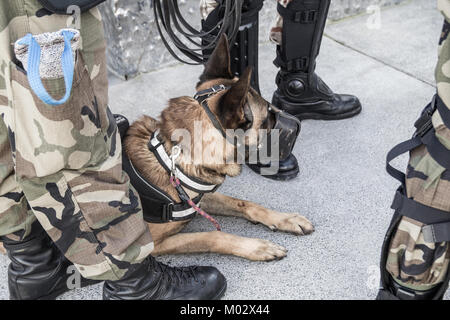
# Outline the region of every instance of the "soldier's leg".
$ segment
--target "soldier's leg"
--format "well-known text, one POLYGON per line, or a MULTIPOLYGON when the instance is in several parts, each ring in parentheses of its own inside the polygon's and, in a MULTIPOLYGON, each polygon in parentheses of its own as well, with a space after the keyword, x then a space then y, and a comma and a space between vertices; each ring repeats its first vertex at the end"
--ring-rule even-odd
MULTIPOLYGON (((37 98, 29 86, 27 77, 14 57, 12 44, 27 33, 36 34, 58 30, 67 26, 67 16, 39 14, 42 7, 36 0, 1 1, 0 10, 0 48, 1 68, 4 80, 3 105, 0 111, 9 131, 17 181, 37 218, 52 239, 69 260, 73 262, 83 276, 96 279, 120 279, 132 264, 140 262, 151 252, 153 245, 148 229, 143 220, 138 197, 130 187, 127 175, 121 171, 121 146, 115 121, 107 107, 107 75, 105 61, 105 48, 101 18, 96 8, 81 14, 81 27, 82 49, 78 52, 71 98, 65 104, 58 106, 47 105, 37 98)), ((64 79, 44 80, 48 92, 55 97, 64 94, 64 79)))
MULTIPOLYGON (((36 219, 29 206, 21 187, 16 183, 14 171, 14 164, 8 138, 8 129, 3 120, 0 118, 0 236, 6 236, 13 240, 22 240, 28 236, 30 232, 32 224, 36 219)), ((0 104, 8 103, 6 98, 0 93, 0 104)), ((5 89, 2 85, 4 78, 0 75, 0 91, 5 89)))
MULTIPOLYGON (((0 117, 0 241, 2 241, 2 249, 6 248, 11 261, 8 270, 8 283, 10 299, 26 299, 51 298, 69 289, 67 281, 72 275, 69 268, 72 264, 66 259, 51 241, 37 221, 27 201, 22 189, 17 183, 15 178, 14 165, 10 142, 8 138, 9 129, 0 117)), ((0 75, 0 105, 4 108, 8 108, 8 96, 6 92, 5 70, 1 70, 0 75)), ((81 278, 79 283, 81 287, 95 282, 81 278)))
POLYGON ((277 57, 274 62, 280 69, 276 79, 277 89, 274 94, 272 104, 296 116, 299 120, 308 119, 337 120, 351 117, 361 113, 361 104, 355 96, 338 94, 334 93, 321 79, 315 72, 316 62, 320 47, 330 4, 330 0, 319 0, 306 2, 298 0, 279 0, 277 10, 281 17, 278 21, 278 26, 272 29, 271 38, 278 41, 277 46, 277 57))
MULTIPOLYGON (((442 228, 444 233, 450 231, 448 223, 444 223, 439 226, 428 226, 423 221, 396 214, 389 229, 383 249, 381 266, 382 278, 382 287, 378 299, 398 298, 403 299, 441 299, 448 285, 449 273, 450 245, 450 238, 442 235, 438 229, 442 228)), ((450 169, 444 166, 441 160, 434 156, 426 146, 422 145, 411 152, 406 178, 406 187, 407 197, 420 204, 443 211, 439 213, 445 221, 445 217, 450 211, 450 169)), ((438 6, 444 15, 445 20, 439 46, 439 58, 436 70, 436 79, 440 106, 440 110, 435 111, 432 117, 433 126, 436 132, 436 136, 445 150, 450 149, 450 120, 449 114, 444 110, 450 110, 450 40, 448 36, 450 28, 450 0, 438 0, 438 6)), ((426 220, 427 214, 424 207, 424 212, 417 210, 426 220)), ((405 214, 409 215, 415 208, 409 208, 405 214)), ((444 156, 450 159, 450 150, 444 156)), ((404 209, 397 207, 397 212, 404 209)))

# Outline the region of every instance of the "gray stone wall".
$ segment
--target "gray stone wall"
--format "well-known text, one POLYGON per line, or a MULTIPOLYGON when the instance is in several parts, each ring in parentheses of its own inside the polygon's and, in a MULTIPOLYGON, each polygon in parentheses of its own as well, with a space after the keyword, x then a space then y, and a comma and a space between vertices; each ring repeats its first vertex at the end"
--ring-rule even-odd
MULTIPOLYGON (((104 21, 106 38, 108 43, 108 64, 110 71, 122 78, 126 79, 147 72, 176 63, 177 61, 171 57, 162 43, 155 24, 151 0, 109 0, 100 6, 100 8, 104 21)), ((364 13, 370 5, 388 6, 398 4, 408 0, 332 0, 328 19, 335 21, 346 17, 364 13)), ((260 15, 260 41, 268 41, 268 33, 276 18, 276 0, 266 0, 260 15)), ((186 19, 198 29, 200 25, 199 0, 179 0, 179 5, 186 19)))

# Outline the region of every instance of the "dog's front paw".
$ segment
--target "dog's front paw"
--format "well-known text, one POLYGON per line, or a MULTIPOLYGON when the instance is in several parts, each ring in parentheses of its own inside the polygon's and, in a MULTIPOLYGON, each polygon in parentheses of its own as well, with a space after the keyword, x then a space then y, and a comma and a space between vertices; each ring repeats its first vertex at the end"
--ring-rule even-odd
POLYGON ((303 216, 293 213, 278 213, 272 224, 267 225, 271 230, 276 231, 278 230, 291 233, 298 235, 306 235, 314 232, 314 227, 310 221, 303 216))
POLYGON ((266 240, 261 239, 249 238, 244 238, 241 242, 239 246, 238 252, 235 252, 235 254, 244 258, 255 261, 266 261, 279 260, 283 258, 287 255, 287 249, 281 246, 266 240))

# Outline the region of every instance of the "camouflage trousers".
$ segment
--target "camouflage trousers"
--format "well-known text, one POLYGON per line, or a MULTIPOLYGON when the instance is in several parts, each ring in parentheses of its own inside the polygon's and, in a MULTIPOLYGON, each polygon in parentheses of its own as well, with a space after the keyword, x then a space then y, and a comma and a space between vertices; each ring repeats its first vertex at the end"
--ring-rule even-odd
MULTIPOLYGON (((18 64, 13 52, 14 41, 28 33, 36 34, 57 31, 71 23, 69 16, 38 14, 43 7, 35 0, 5 0, 0 2, 0 228, 0 234, 14 240, 21 240, 29 233, 31 224, 37 219, 61 251, 77 268, 85 278, 112 280, 120 279, 132 264, 141 262, 153 249, 153 243, 147 225, 144 221, 138 195, 131 187, 128 176, 122 171, 120 138, 114 118, 108 107, 108 89, 103 28, 100 14, 96 7, 80 15, 81 48, 77 51, 71 98, 61 106, 46 105, 30 89, 25 71, 18 64)), ((65 88, 63 79, 44 79, 44 87, 56 100, 64 96, 65 88)))
MULTIPOLYGON (((431 289, 443 281, 449 266, 450 256, 450 244, 446 242, 440 243, 425 243, 421 228, 423 224, 407 217, 403 217, 394 233, 390 244, 386 269, 391 275, 393 279, 401 285, 414 290, 427 290, 431 289)), ((422 204, 446 211, 450 211, 450 172, 438 164, 430 155, 425 147, 421 146, 411 152, 407 173, 406 187, 408 197, 422 204)), ((450 108, 450 38, 448 37, 450 28, 450 0, 438 0, 439 10, 443 13, 445 20, 443 29, 439 44, 439 56, 435 74, 438 94, 446 106, 450 108)), ((436 135, 442 144, 450 150, 450 129, 445 126, 439 113, 437 110, 433 116, 433 125, 436 131, 436 135)))

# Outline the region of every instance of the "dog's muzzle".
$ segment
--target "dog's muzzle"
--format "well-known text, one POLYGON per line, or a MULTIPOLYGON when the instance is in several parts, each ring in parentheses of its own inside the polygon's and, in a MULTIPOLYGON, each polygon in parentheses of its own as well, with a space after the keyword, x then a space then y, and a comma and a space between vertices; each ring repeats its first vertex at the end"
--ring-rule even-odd
POLYGON ((278 147, 278 158, 280 162, 288 158, 292 151, 294 147, 296 141, 301 129, 301 122, 295 117, 279 109, 272 105, 269 105, 268 109, 270 113, 274 114, 275 119, 275 123, 273 127, 270 131, 267 139, 263 140, 262 147, 266 147, 269 153, 272 158, 271 150, 273 150, 273 146, 278 147), (268 145, 264 146, 265 142, 268 145))
MULTIPOLYGON (((268 103, 268 111, 275 117, 275 123, 269 132, 266 139, 262 139, 262 140, 258 147, 259 157, 261 161, 261 150, 266 150, 269 157, 268 161, 283 161, 290 155, 292 151, 301 128, 301 123, 297 118, 283 111, 268 103), (278 147, 278 158, 274 159, 276 155, 272 155, 273 147, 278 147)), ((216 85, 208 89, 197 92, 194 97, 202 106, 214 126, 222 135, 228 141, 232 144, 234 144, 234 138, 232 139, 228 136, 217 118, 210 109, 207 102, 208 98, 217 93, 230 88, 222 85, 216 85)))

